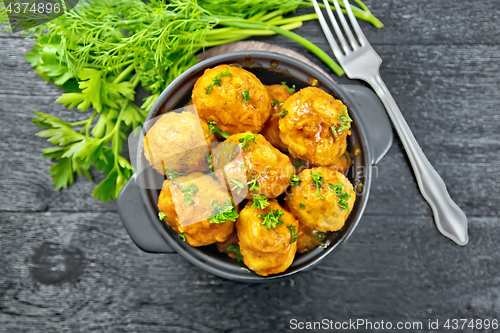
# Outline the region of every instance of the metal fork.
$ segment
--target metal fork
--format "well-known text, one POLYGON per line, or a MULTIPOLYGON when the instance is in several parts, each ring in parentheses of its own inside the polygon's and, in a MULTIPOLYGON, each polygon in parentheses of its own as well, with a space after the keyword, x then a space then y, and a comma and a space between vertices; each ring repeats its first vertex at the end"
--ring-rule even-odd
POLYGON ((432 208, 436 226, 441 233, 462 246, 468 244, 467 219, 464 213, 451 198, 442 179, 430 163, 422 151, 390 92, 381 78, 379 71, 382 60, 369 43, 356 20, 347 0, 344 0, 345 9, 356 36, 352 32, 344 16, 337 0, 333 0, 337 14, 349 43, 345 39, 327 0, 323 0, 334 30, 340 43, 340 48, 335 40, 316 0, 312 0, 322 28, 335 56, 349 78, 363 80, 371 85, 383 103, 399 135, 413 168, 421 193, 432 208))

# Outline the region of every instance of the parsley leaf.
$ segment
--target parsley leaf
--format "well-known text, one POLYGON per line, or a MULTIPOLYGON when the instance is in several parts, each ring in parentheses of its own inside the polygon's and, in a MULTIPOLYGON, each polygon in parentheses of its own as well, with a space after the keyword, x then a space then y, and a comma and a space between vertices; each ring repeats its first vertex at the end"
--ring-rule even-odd
POLYGON ((168 179, 171 180, 181 176, 185 176, 187 174, 185 173, 181 173, 169 168, 166 168, 164 169, 168 179))
POLYGON ((192 205, 195 203, 194 202, 192 198, 193 195, 198 192, 199 189, 198 188, 194 183, 190 183, 189 185, 185 186, 181 189, 181 193, 184 193, 184 203, 187 205, 192 205))
POLYGON ((347 110, 348 109, 344 107, 342 110, 344 114, 336 116, 343 122, 349 123, 353 121, 352 120, 349 115, 347 110))
POLYGON ((253 195, 253 201, 252 208, 257 209, 265 209, 268 205, 269 207, 269 203, 265 195, 253 195))
POLYGON ((272 99, 271 105, 273 106, 277 106, 277 105, 281 107, 284 103, 285 102, 280 102, 276 99, 274 99, 273 101, 272 99))
POLYGON ((244 137, 239 139, 238 141, 241 143, 243 143, 241 147, 241 148, 246 150, 250 149, 249 143, 252 142, 255 144, 255 139, 257 135, 258 134, 249 134, 244 137))
POLYGON ((271 210, 269 213, 265 214, 258 214, 257 216, 263 220, 260 225, 264 226, 269 230, 278 226, 280 226, 285 222, 279 218, 284 217, 284 214, 281 209, 276 209, 275 211, 271 210))
POLYGON ((212 214, 213 216, 209 218, 209 223, 223 223, 227 221, 235 221, 239 216, 234 206, 231 201, 232 200, 228 200, 219 207, 218 200, 214 200, 211 202, 212 210, 212 214))
POLYGON ((292 225, 288 225, 287 227, 290 231, 291 233, 291 237, 290 244, 291 244, 296 241, 297 241, 298 235, 296 228, 292 225))
MULTIPOLYGON (((75 123, 69 123, 47 114, 39 112, 34 112, 38 117, 34 119, 33 123, 39 126, 42 130, 36 134, 57 146, 43 149, 43 155, 57 161, 50 169, 50 174, 57 190, 70 185, 74 182, 74 173, 86 175, 91 180, 93 179, 88 169, 92 166, 108 175, 94 188, 93 196, 106 202, 116 197, 134 171, 129 161, 120 155, 122 147, 122 138, 124 134, 120 129, 124 112, 136 112, 136 107, 129 107, 129 102, 123 102, 121 111, 114 111, 121 114, 122 118, 118 119, 115 124, 106 130, 106 134, 101 139, 89 135, 92 117, 87 121, 75 123), (84 124, 83 128, 79 131, 72 128, 84 124)), ((98 115, 95 110, 93 116, 98 115)))
POLYGON ((158 214, 159 221, 160 220, 162 220, 166 218, 166 214, 165 213, 160 211, 158 214))
POLYGON ((297 175, 293 175, 291 179, 291 186, 296 186, 300 185, 301 181, 300 177, 297 175))
POLYGON ((320 190, 323 184, 323 178, 320 172, 319 172, 315 175, 312 170, 310 172, 312 179, 313 184, 317 187, 316 194, 317 197, 323 199, 321 200, 325 200, 325 198, 321 195, 320 190))
POLYGON ((331 183, 328 184, 329 188, 333 190, 334 192, 338 197, 339 198, 338 203, 341 208, 341 210, 346 210, 350 211, 347 200, 351 197, 351 195, 345 191, 343 191, 343 185, 339 180, 336 186, 331 183))
POLYGON ((230 137, 230 134, 227 133, 215 127, 217 124, 215 121, 211 120, 207 122, 209 123, 208 124, 209 130, 216 134, 218 134, 226 139, 230 137))
POLYGON ((178 235, 182 240, 182 241, 186 242, 186 237, 184 233, 179 233, 178 235))
POLYGON ((229 67, 227 67, 225 71, 220 73, 216 76, 214 78, 207 88, 206 92, 207 96, 209 93, 210 95, 211 89, 214 85, 220 86, 222 81, 222 77, 227 76, 232 76, 232 75, 229 71, 229 67))
POLYGON ((280 113, 277 114, 282 118, 285 117, 286 114, 288 114, 288 111, 283 109, 280 113))
POLYGON ((306 208, 304 204, 302 203, 300 203, 300 207, 301 209, 305 209, 306 208))
POLYGON ((210 171, 214 171, 212 160, 212 154, 208 154, 210 155, 207 155, 206 161, 207 161, 209 165, 208 164, 208 168, 210 171))
POLYGON ((286 82, 281 82, 281 84, 285 86, 289 93, 291 93, 291 94, 295 92, 295 85, 294 85, 290 88, 291 87, 287 86, 286 82))
POLYGON ((243 98, 242 98, 244 102, 248 103, 251 99, 249 95, 249 90, 243 90, 242 92, 243 98))
POLYGON ((348 114, 347 110, 348 109, 344 107, 342 111, 343 111, 343 115, 337 115, 337 116, 341 121, 341 122, 338 126, 334 126, 336 125, 330 127, 333 134, 336 139, 338 136, 342 131, 350 129, 352 120, 348 114))
POLYGON ((235 191, 235 188, 238 195, 240 194, 242 189, 243 189, 245 185, 242 183, 238 181, 233 178, 231 178, 230 183, 231 187, 231 191, 235 191))
POLYGON ((243 257, 241 253, 239 245, 235 243, 233 243, 228 246, 224 248, 223 249, 227 251, 235 252, 238 256, 238 262, 243 262, 243 257))

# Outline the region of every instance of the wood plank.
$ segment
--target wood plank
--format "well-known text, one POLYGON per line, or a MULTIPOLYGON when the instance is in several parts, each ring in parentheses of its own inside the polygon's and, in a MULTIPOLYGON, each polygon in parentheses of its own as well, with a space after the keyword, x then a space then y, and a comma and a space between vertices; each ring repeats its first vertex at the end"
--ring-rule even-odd
POLYGON ((10 332, 17 327, 30 327, 31 331, 61 330, 150 331, 189 332, 193 331, 214 332, 228 331, 245 332, 265 331, 286 332, 291 318, 306 321, 329 319, 340 321, 357 318, 389 321, 458 318, 495 318, 499 311, 500 280, 494 277, 500 274, 497 253, 499 248, 496 235, 500 232, 499 218, 470 218, 471 243, 465 247, 459 247, 440 236, 426 216, 365 215, 353 236, 337 253, 327 258, 319 267, 289 280, 271 284, 246 284, 220 279, 193 266, 177 254, 163 255, 142 253, 129 239, 116 213, 4 213, 0 214, 2 240, 0 247, 0 326, 10 332), (79 274, 51 284, 40 282, 40 270, 61 277, 70 263, 65 256, 81 253, 80 266, 72 269, 79 274), (50 245, 53 250, 43 252, 50 245))

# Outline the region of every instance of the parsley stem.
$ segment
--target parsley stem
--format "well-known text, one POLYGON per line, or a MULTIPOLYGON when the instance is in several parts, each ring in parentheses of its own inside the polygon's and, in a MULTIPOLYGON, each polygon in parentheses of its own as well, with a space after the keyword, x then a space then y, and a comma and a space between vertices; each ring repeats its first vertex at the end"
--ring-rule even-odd
POLYGON ((249 21, 257 21, 261 19, 267 12, 267 10, 263 10, 259 12, 252 17, 248 18, 249 21))
POLYGON ((298 16, 286 18, 275 18, 267 22, 267 23, 279 26, 286 24, 293 23, 299 21, 303 22, 318 19, 317 14, 313 13, 314 14, 309 14, 298 16))
MULTIPOLYGON (((378 19, 369 11, 364 11, 364 10, 352 5, 350 5, 350 6, 355 17, 366 21, 370 23, 377 28, 381 28, 385 25, 378 19)), ((339 4, 342 8, 342 13, 347 14, 346 8, 344 2, 340 0, 339 4)), ((306 0, 306 7, 311 7, 313 6, 312 2, 307 2, 306 0)), ((323 3, 318 5, 322 8, 326 8, 323 3)), ((333 11, 335 11, 335 7, 330 6, 333 11)), ((355 0, 359 5, 360 1, 359 2, 355 0)), ((329 0, 329 3, 333 1, 329 0)))
MULTIPOLYGON (((233 41, 233 39, 238 38, 237 40, 245 39, 251 36, 270 36, 278 34, 274 31, 266 29, 236 29, 227 27, 229 28, 221 28, 215 29, 207 33, 207 37, 204 44, 205 47, 210 46, 214 46, 227 43, 229 41, 233 41), (223 36, 223 39, 218 39, 219 36, 223 36)), ((298 28, 302 26, 302 21, 298 21, 294 22, 290 22, 279 27, 285 30, 293 30, 298 28)))
POLYGON ((89 137, 89 131, 94 119, 97 114, 97 111, 94 111, 90 118, 87 120, 87 124, 85 125, 86 129, 86 136, 89 137))
POLYGON ((297 42, 305 47, 322 60, 336 75, 341 76, 345 73, 343 70, 330 56, 317 46, 308 40, 297 34, 290 31, 285 30, 277 26, 264 23, 260 22, 250 23, 246 20, 238 19, 221 19, 218 23, 224 26, 231 26, 240 28, 245 29, 256 29, 263 28, 271 30, 279 34, 289 38, 297 42))
POLYGON ((282 13, 284 12, 280 9, 273 11, 261 17, 262 18, 258 21, 264 22, 276 17, 276 16, 284 14, 282 13))

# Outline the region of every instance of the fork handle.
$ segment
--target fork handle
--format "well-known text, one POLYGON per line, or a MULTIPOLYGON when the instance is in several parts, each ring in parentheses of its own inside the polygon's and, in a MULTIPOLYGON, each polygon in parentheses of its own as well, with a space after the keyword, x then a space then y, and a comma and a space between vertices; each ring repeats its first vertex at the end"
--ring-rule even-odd
POLYGON ((424 154, 409 127, 390 92, 380 76, 376 75, 367 80, 373 88, 385 106, 402 142, 410 161, 417 180, 418 185, 423 196, 432 208, 435 221, 438 229, 442 234, 463 246, 468 243, 468 238, 467 227, 468 223, 465 214, 451 198, 444 182, 437 172, 433 167, 424 154))

